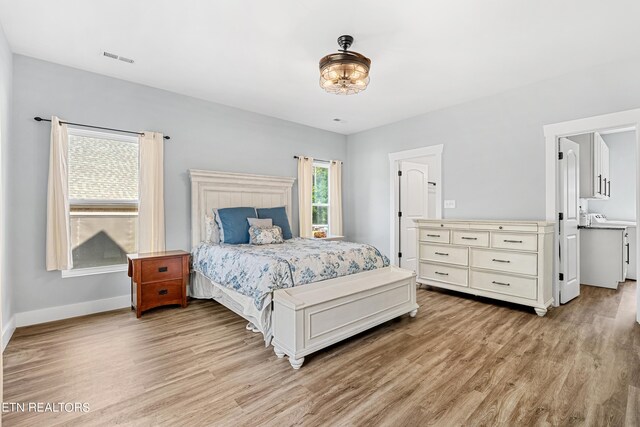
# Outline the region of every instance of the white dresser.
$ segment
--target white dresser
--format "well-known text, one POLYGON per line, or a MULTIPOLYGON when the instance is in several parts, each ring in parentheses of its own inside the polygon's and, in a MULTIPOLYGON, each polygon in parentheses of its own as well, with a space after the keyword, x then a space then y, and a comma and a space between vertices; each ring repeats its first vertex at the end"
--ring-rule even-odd
POLYGON ((417 282, 421 284, 448 289, 515 303, 533 307, 539 316, 544 316, 552 303, 553 237, 554 223, 546 221, 501 221, 479 220, 420 220, 415 220, 418 230, 418 261, 417 282))

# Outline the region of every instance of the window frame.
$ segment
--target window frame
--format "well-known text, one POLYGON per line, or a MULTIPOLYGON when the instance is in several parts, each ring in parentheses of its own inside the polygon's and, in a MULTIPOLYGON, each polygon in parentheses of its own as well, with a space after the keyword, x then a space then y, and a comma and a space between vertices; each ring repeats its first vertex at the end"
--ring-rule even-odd
MULTIPOLYGON (((139 140, 137 136, 78 128, 76 127, 68 126, 67 137, 75 136, 113 140, 123 142, 139 144, 139 140)), ((80 268, 78 269, 62 270, 61 273, 62 278, 68 278, 128 271, 128 263, 104 266, 80 268)), ((72 199, 68 199, 69 207, 76 205, 102 205, 114 205, 131 206, 135 205, 139 207, 139 198, 135 203, 130 200, 94 200, 72 199)), ((73 249, 69 247, 70 252, 73 249)), ((70 212, 70 217, 73 216, 70 212)))
MULTIPOLYGON (((312 198, 312 213, 313 211, 313 207, 327 207, 327 225, 326 223, 327 231, 327 237, 330 232, 330 222, 331 214, 330 216, 331 205, 331 201, 330 182, 331 178, 330 169, 330 162, 313 161, 313 168, 322 168, 327 169, 327 203, 314 203, 312 198)), ((324 227, 326 224, 313 224, 313 220, 312 222, 311 229, 312 235, 314 227, 324 227)))

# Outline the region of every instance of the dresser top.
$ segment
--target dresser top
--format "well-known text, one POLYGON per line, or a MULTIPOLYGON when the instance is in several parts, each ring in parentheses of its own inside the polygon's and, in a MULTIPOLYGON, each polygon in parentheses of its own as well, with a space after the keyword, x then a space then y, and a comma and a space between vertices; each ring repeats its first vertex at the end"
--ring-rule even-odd
POLYGON ((518 224, 523 225, 530 225, 547 226, 556 224, 554 221, 528 220, 495 220, 481 219, 477 220, 459 219, 434 219, 421 218, 417 219, 414 219, 415 222, 420 223, 439 223, 437 224, 446 223, 462 223, 485 224, 509 224, 514 225, 518 224))
POLYGON ((151 258, 172 257, 177 256, 181 256, 190 255, 190 253, 186 251, 182 250, 169 250, 171 251, 166 251, 147 253, 138 253, 128 254, 127 257, 131 260, 151 258))

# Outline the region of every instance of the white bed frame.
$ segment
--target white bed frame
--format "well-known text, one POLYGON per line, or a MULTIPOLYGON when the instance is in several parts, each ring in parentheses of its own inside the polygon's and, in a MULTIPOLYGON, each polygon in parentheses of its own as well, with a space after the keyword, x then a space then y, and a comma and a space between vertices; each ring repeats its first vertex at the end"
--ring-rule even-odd
MULTIPOLYGON (((396 317, 408 313, 413 317, 417 313, 415 273, 395 267, 388 267, 293 288, 274 291, 273 334, 274 351, 279 358, 287 355, 293 368, 300 369, 306 355, 396 317)), ((191 169, 189 173, 191 180, 191 199, 192 249, 205 239, 205 216, 215 208, 247 206, 264 208, 284 206, 290 221, 294 178, 198 170, 191 169)), ((233 291, 213 283, 219 290, 224 290, 224 294, 214 299, 252 323, 257 320, 239 306, 240 295, 236 298, 229 295, 233 291)))

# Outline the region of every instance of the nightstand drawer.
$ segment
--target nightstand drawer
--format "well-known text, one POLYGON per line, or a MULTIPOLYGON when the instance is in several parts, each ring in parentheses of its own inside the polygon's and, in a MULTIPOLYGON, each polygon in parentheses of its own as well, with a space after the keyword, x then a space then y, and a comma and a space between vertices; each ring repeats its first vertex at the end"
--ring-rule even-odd
POLYGON ((160 258, 143 260, 141 264, 141 282, 143 283, 167 280, 176 279, 181 279, 183 274, 182 269, 182 258, 178 257, 173 257, 171 258, 160 258))
POLYGON ((148 283, 141 285, 142 297, 142 310, 164 305, 173 304, 182 304, 184 285, 182 279, 174 280, 162 282, 148 283))

